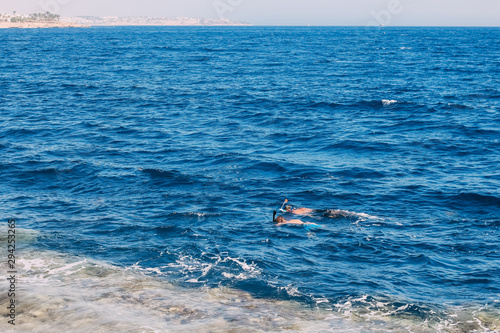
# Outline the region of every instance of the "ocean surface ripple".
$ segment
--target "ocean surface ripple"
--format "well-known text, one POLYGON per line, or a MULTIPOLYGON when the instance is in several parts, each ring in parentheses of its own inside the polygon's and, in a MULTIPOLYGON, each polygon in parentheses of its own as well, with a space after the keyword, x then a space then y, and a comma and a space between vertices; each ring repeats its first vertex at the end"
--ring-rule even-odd
MULTIPOLYGON (((19 255, 26 281, 46 289, 25 289, 35 296, 18 296, 31 307, 19 319, 28 331, 37 331, 37 321, 55 310, 61 323, 72 316, 99 316, 103 328, 111 320, 104 310, 97 315, 80 303, 64 306, 67 292, 75 303, 80 296, 70 288, 95 287, 87 299, 94 304, 106 301, 121 307, 124 318, 131 315, 118 294, 129 295, 130 304, 150 314, 141 325, 122 322, 121 332, 167 327, 164 331, 227 331, 243 327, 249 331, 428 332, 500 332, 500 28, 271 28, 105 27, 84 29, 4 29, 0 31, 0 150, 2 219, 15 218, 23 236, 19 255), (321 227, 274 226, 271 213, 287 198, 293 206, 313 208, 314 213, 298 217, 321 227), (36 308, 56 294, 59 307, 36 308), (275 322, 262 314, 271 311, 284 320, 275 322)), ((87 324, 72 327, 73 332, 83 331, 87 324)))

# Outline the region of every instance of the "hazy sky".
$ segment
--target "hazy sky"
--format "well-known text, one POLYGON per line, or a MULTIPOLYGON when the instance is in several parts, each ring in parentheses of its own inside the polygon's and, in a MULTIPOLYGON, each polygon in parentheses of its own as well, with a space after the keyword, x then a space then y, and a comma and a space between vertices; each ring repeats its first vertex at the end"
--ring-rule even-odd
POLYGON ((182 16, 212 18, 223 17, 239 21, 243 21, 258 25, 379 25, 417 25, 500 26, 500 0, 0 0, 0 12, 12 13, 15 9, 19 13, 24 14, 49 10, 64 16, 82 16, 86 15, 105 16, 150 16, 159 17, 182 16))

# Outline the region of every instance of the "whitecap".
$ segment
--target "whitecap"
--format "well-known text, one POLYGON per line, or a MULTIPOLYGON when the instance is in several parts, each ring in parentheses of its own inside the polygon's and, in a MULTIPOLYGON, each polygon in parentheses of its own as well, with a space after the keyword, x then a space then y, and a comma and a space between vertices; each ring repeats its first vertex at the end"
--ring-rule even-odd
MULTIPOLYGON (((0 331, 6 333, 21 332, 86 332, 90 330, 98 332, 186 332, 197 331, 201 332, 252 331, 279 331, 288 330, 292 327, 295 332, 318 331, 328 329, 335 319, 324 320, 332 313, 322 312, 314 312, 292 301, 257 299, 245 292, 224 287, 218 288, 183 288, 175 286, 164 279, 155 275, 146 274, 146 270, 136 270, 129 267, 124 268, 86 258, 73 257, 52 251, 37 251, 20 252, 25 265, 19 268, 19 292, 16 297, 22 307, 15 328, 4 320, 0 321, 0 331)), ((254 265, 238 258, 226 258, 225 260, 237 262, 247 272, 255 271, 254 265)), ((349 323, 343 323, 342 318, 337 318, 336 325, 345 326, 349 332, 349 323)), ((6 309, 8 297, 0 297, 0 306, 6 309)), ((292 294, 297 290, 291 286, 288 291, 292 294)))
POLYGON ((398 103, 398 101, 396 100, 390 100, 384 99, 380 102, 382 102, 383 106, 389 106, 393 104, 398 103))

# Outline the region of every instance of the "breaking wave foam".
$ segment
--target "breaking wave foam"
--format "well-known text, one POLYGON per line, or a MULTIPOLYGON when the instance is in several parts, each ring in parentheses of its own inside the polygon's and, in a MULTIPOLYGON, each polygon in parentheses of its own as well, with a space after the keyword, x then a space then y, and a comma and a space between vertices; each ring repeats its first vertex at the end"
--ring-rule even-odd
MULTIPOLYGON (((451 332, 498 332, 500 328, 499 312, 490 307, 435 309, 422 309, 434 315, 421 317, 422 305, 398 303, 388 299, 365 296, 347 298, 334 303, 325 298, 316 298, 314 307, 310 307, 297 302, 256 298, 245 292, 225 287, 209 288, 185 288, 177 286, 139 266, 124 268, 82 257, 73 257, 53 251, 24 251, 20 253, 19 270, 19 290, 17 297, 21 305, 15 328, 8 324, 6 320, 0 322, 0 331, 9 333, 21 330, 26 332, 69 331, 77 333, 91 331, 98 332, 184 332, 188 331, 211 332, 243 331, 254 332, 282 331, 297 332, 325 331, 332 332, 451 332)), ((260 273, 256 266, 241 259, 222 257, 218 262, 231 262, 241 267, 250 275, 260 273)), ((291 295, 301 293, 295 286, 282 287, 291 295)), ((5 308, 9 300, 4 292, 0 297, 0 307, 5 308)), ((228 277, 236 279, 247 277, 226 273, 228 277)))

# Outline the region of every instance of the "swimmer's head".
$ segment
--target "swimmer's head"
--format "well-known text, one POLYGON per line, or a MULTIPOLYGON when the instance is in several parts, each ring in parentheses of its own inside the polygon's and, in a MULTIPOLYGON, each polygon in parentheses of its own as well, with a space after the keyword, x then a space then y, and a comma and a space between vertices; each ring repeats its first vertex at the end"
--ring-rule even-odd
POLYGON ((285 211, 287 212, 291 212, 292 208, 292 206, 288 205, 286 206, 285 207, 285 211))
POLYGON ((278 216, 275 220, 276 223, 282 223, 286 222, 285 218, 281 216, 278 216))
POLYGON ((281 216, 276 217, 276 211, 273 211, 273 222, 277 223, 281 223, 285 222, 285 219, 281 216))

